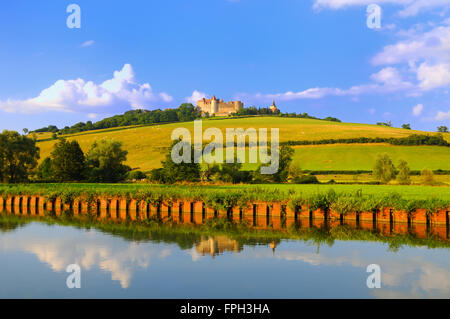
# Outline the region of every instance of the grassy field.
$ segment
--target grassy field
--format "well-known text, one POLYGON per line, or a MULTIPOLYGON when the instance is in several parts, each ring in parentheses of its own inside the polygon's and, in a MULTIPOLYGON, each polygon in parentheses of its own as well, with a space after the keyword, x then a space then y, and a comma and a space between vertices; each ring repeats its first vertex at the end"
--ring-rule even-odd
POLYGON ((233 192, 247 194, 254 194, 258 197, 258 193, 265 193, 271 196, 289 199, 294 193, 309 196, 318 193, 325 193, 332 189, 339 193, 354 193, 360 189, 364 195, 386 196, 395 193, 401 194, 402 198, 414 200, 424 200, 432 198, 437 198, 450 201, 450 187, 418 186, 411 185, 407 186, 395 185, 306 185, 284 184, 270 184, 252 185, 248 184, 228 185, 194 185, 165 185, 143 184, 105 184, 69 183, 67 184, 40 184, 10 185, 0 184, 0 194, 4 192, 15 194, 33 194, 70 191, 91 192, 109 194, 133 194, 141 192, 152 192, 172 194, 182 194, 207 195, 216 192, 223 192, 221 193, 233 192))
MULTIPOLYGON (((295 162, 304 169, 345 169, 349 170, 360 169, 372 169, 373 161, 378 152, 386 152, 392 155, 394 159, 404 158, 409 161, 412 169, 421 169, 425 167, 433 169, 450 169, 450 148, 438 147, 409 147, 382 145, 325 145, 323 146, 308 146, 296 147, 295 162)), ((408 130, 364 124, 344 123, 305 119, 269 117, 252 117, 236 119, 211 119, 203 121, 203 129, 214 127, 220 128, 224 133, 226 128, 280 128, 280 142, 291 140, 312 140, 363 137, 405 137, 413 133, 422 134, 434 134, 432 133, 408 130)), ((164 157, 169 144, 172 131, 178 127, 186 127, 193 133, 193 122, 150 126, 140 126, 117 128, 80 133, 64 136, 70 140, 76 139, 86 153, 94 141, 102 139, 114 139, 122 142, 125 149, 129 151, 127 164, 134 168, 146 171, 160 166, 160 162, 164 157)), ((41 161, 50 154, 55 141, 51 140, 37 142, 41 150, 41 161)), ((39 139, 48 139, 50 134, 46 133, 37 135, 39 139)), ((449 134, 445 137, 450 140, 449 134)))

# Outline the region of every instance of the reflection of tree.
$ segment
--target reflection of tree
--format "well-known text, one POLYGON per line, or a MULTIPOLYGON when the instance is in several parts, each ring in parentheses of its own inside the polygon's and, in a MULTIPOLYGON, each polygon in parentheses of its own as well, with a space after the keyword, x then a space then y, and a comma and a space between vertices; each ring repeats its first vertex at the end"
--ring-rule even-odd
POLYGON ((23 220, 3 220, 1 217, 0 219, 0 232, 4 233, 13 231, 20 227, 25 226, 23 225, 27 224, 27 221, 23 220))
POLYGON ((213 255, 227 251, 241 251, 244 245, 249 246, 263 245, 269 247, 274 251, 276 246, 283 240, 300 240, 317 247, 317 252, 324 245, 333 246, 336 240, 346 241, 353 240, 385 243, 389 245, 389 250, 396 252, 403 246, 425 246, 431 248, 450 248, 450 241, 442 234, 438 237, 432 233, 417 235, 415 231, 407 231, 403 233, 392 232, 387 233, 378 229, 365 229, 352 225, 335 225, 331 226, 326 223, 321 226, 312 226, 308 223, 300 223, 294 224, 283 230, 254 229, 249 226, 236 225, 229 221, 230 225, 217 229, 208 225, 191 225, 175 224, 158 220, 151 220, 143 222, 126 222, 106 220, 97 220, 91 216, 74 216, 70 214, 64 214, 58 217, 53 215, 41 217, 5 215, 0 215, 0 231, 9 231, 35 220, 51 224, 63 225, 85 229, 93 228, 99 231, 134 242, 148 242, 172 244, 176 244, 182 249, 187 250, 194 247, 213 255), (213 239, 214 246, 208 246, 204 241, 213 239))

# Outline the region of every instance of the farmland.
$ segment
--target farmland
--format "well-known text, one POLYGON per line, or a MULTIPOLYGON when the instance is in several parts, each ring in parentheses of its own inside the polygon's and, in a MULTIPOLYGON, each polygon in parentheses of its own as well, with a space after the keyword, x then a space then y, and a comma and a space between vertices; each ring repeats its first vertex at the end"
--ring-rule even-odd
MULTIPOLYGON (((407 160, 413 170, 420 170, 424 168, 437 169, 450 169, 450 149, 446 147, 430 146, 395 146, 384 144, 347 144, 341 145, 295 146, 294 163, 303 169, 318 170, 354 170, 359 169, 370 170, 378 153, 387 152, 395 162, 401 159, 407 160)), ((307 119, 268 117, 251 117, 234 119, 223 118, 203 120, 203 130, 212 127, 218 127, 224 134, 226 128, 280 128, 280 142, 308 140, 367 137, 406 137, 412 134, 436 134, 431 133, 365 124, 342 123, 307 119)), ((95 131, 91 131, 64 136, 70 140, 77 140, 84 152, 88 151, 91 145, 96 141, 102 139, 112 139, 122 142, 125 149, 129 152, 127 164, 133 168, 147 171, 160 166, 160 162, 166 153, 172 131, 178 127, 186 127, 193 133, 193 122, 149 126, 139 126, 116 128, 95 131)), ((48 133, 37 135, 41 152, 41 161, 50 154, 55 141, 51 139, 48 133)), ((449 133, 444 137, 450 141, 449 133)), ((245 168, 255 168, 250 165, 245 168)))

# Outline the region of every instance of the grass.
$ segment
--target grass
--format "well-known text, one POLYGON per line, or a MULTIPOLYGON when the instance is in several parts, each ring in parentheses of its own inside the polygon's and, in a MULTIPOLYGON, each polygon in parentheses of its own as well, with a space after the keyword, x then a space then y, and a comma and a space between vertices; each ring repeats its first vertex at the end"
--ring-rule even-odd
MULTIPOLYGON (((404 137, 414 134, 433 134, 428 132, 424 132, 364 124, 342 123, 307 119, 268 117, 251 117, 235 119, 231 118, 203 120, 203 130, 214 126, 225 132, 225 128, 280 128, 280 142, 291 140, 316 140, 334 138, 374 137, 404 137)), ((70 140, 74 139, 79 142, 83 151, 87 152, 94 142, 106 138, 111 138, 122 142, 125 149, 129 151, 127 164, 134 168, 146 171, 160 166, 160 162, 164 157, 170 142, 171 132, 178 127, 186 127, 193 133, 193 122, 187 122, 149 126, 135 126, 84 132, 65 136, 70 140)), ((348 169, 358 169, 354 166, 371 168, 373 155, 378 151, 376 147, 371 145, 350 145, 340 146, 334 145, 335 149, 327 146, 303 147, 298 147, 295 156, 295 160, 303 168, 319 169, 339 166, 348 169), (368 155, 364 152, 365 147, 371 150, 368 155), (345 155, 345 160, 338 160, 341 155, 345 155), (332 158, 337 162, 326 162, 332 158), (314 153, 321 154, 315 157, 314 153)), ((408 156, 412 156, 414 167, 428 166, 432 169, 444 169, 449 166, 450 152, 450 148, 436 147, 423 148, 428 156, 434 161, 427 166, 427 158, 418 156, 421 150, 403 146, 390 147, 382 144, 380 151, 392 152, 395 157, 402 157, 409 161, 408 156)), ((41 150, 41 161, 50 154, 56 141, 52 140, 37 142, 41 150)), ((450 141, 450 136, 446 133, 446 138, 450 141)), ((42 138, 38 134, 38 139, 42 138)))

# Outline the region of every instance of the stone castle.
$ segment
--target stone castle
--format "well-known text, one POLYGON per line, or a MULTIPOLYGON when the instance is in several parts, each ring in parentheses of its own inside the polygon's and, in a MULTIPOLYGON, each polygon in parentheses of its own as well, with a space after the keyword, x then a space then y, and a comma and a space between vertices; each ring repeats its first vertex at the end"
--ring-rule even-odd
POLYGON ((201 110, 203 114, 207 113, 210 115, 222 116, 226 116, 232 113, 236 112, 244 107, 244 104, 240 101, 230 101, 225 103, 222 99, 218 99, 214 96, 210 99, 204 98, 198 101, 197 100, 197 105, 201 110))

